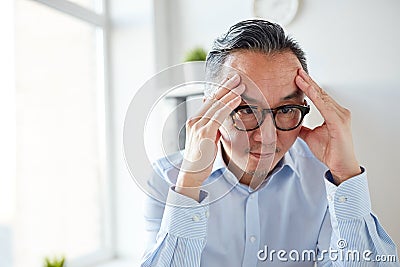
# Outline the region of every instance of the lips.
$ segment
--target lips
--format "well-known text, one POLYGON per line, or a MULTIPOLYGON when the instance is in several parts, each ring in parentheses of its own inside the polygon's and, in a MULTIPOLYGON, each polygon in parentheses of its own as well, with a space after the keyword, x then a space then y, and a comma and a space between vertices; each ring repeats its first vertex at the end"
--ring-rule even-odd
POLYGON ((260 158, 268 158, 274 155, 274 152, 270 152, 266 153, 266 152, 261 153, 257 152, 250 152, 249 154, 253 156, 253 157, 260 158))

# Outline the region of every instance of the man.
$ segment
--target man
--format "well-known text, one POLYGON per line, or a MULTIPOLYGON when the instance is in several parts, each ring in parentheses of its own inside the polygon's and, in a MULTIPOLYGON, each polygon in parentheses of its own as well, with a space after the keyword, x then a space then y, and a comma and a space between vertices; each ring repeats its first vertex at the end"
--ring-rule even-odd
POLYGON ((211 77, 225 78, 221 87, 209 87, 202 107, 197 115, 188 120, 185 151, 159 161, 155 164, 156 175, 148 182, 159 194, 158 201, 149 197, 145 211, 146 226, 149 236, 149 246, 144 256, 142 266, 309 266, 352 266, 399 266, 398 262, 376 262, 377 256, 392 255, 397 258, 396 247, 372 213, 365 169, 359 166, 353 148, 349 111, 341 106, 316 84, 308 74, 304 53, 295 41, 287 37, 280 26, 263 20, 246 20, 238 23, 230 28, 227 33, 216 40, 212 50, 207 57, 206 68, 211 77), (309 111, 305 96, 313 102, 325 120, 322 125, 312 130, 301 125, 304 118, 309 111), (165 187, 165 181, 176 186, 165 187))

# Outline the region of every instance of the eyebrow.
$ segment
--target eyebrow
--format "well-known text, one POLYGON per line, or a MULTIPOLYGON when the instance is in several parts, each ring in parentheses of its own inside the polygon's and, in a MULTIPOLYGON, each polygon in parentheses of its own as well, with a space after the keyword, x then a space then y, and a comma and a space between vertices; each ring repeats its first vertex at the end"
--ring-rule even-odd
POLYGON ((241 96, 242 99, 250 102, 258 102, 258 100, 254 98, 250 97, 247 95, 243 93, 241 96))
MULTIPOLYGON (((281 98, 280 97, 280 101, 285 101, 294 99, 302 97, 301 96, 301 90, 297 88, 296 91, 288 95, 281 98)), ((259 100, 248 96, 249 95, 243 94, 241 96, 243 100, 251 102, 259 102, 259 100)))
POLYGON ((302 92, 301 90, 297 88, 296 91, 286 96, 281 98, 280 100, 283 101, 291 100, 297 98, 301 97, 301 92, 302 92))

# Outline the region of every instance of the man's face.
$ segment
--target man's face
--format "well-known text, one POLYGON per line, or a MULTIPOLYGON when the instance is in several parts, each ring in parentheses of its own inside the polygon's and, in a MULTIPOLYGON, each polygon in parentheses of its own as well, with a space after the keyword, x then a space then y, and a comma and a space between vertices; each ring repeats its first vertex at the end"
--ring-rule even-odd
MULTIPOLYGON (((304 96, 295 84, 295 79, 297 72, 301 65, 296 56, 291 52, 286 52, 270 55, 266 55, 259 52, 243 51, 239 51, 231 54, 227 59, 225 64, 239 71, 242 78, 241 82, 246 85, 246 89, 242 96, 243 102, 239 105, 248 105, 257 106, 263 108, 274 108, 288 104, 293 104, 304 105, 304 96)), ((261 177, 265 177, 275 166, 296 140, 301 127, 295 129, 290 131, 284 131, 276 130, 271 117, 268 113, 263 123, 258 129, 251 131, 240 131, 235 128, 230 116, 224 123, 220 129, 221 133, 221 140, 225 154, 224 153, 225 160, 234 166, 233 172, 238 178, 242 177, 238 170, 248 176, 261 177)))

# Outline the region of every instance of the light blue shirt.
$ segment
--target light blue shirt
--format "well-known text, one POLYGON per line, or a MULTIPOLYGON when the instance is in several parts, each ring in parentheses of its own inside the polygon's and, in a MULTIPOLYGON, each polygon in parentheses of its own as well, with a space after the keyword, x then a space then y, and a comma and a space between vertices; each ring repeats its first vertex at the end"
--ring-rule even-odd
POLYGON ((175 192, 174 188, 182 158, 181 152, 158 161, 154 164, 155 173, 148 183, 154 197, 148 197, 145 208, 146 230, 148 234, 147 248, 143 258, 142 266, 176 266, 183 267, 202 266, 206 267, 237 266, 314 266, 314 261, 319 266, 400 266, 395 245, 372 213, 365 169, 361 174, 335 186, 332 182, 332 177, 326 166, 316 159, 302 139, 297 139, 295 143, 285 155, 271 175, 255 190, 237 182, 236 178, 227 168, 219 151, 210 176, 205 182, 201 192, 199 202, 175 192))

